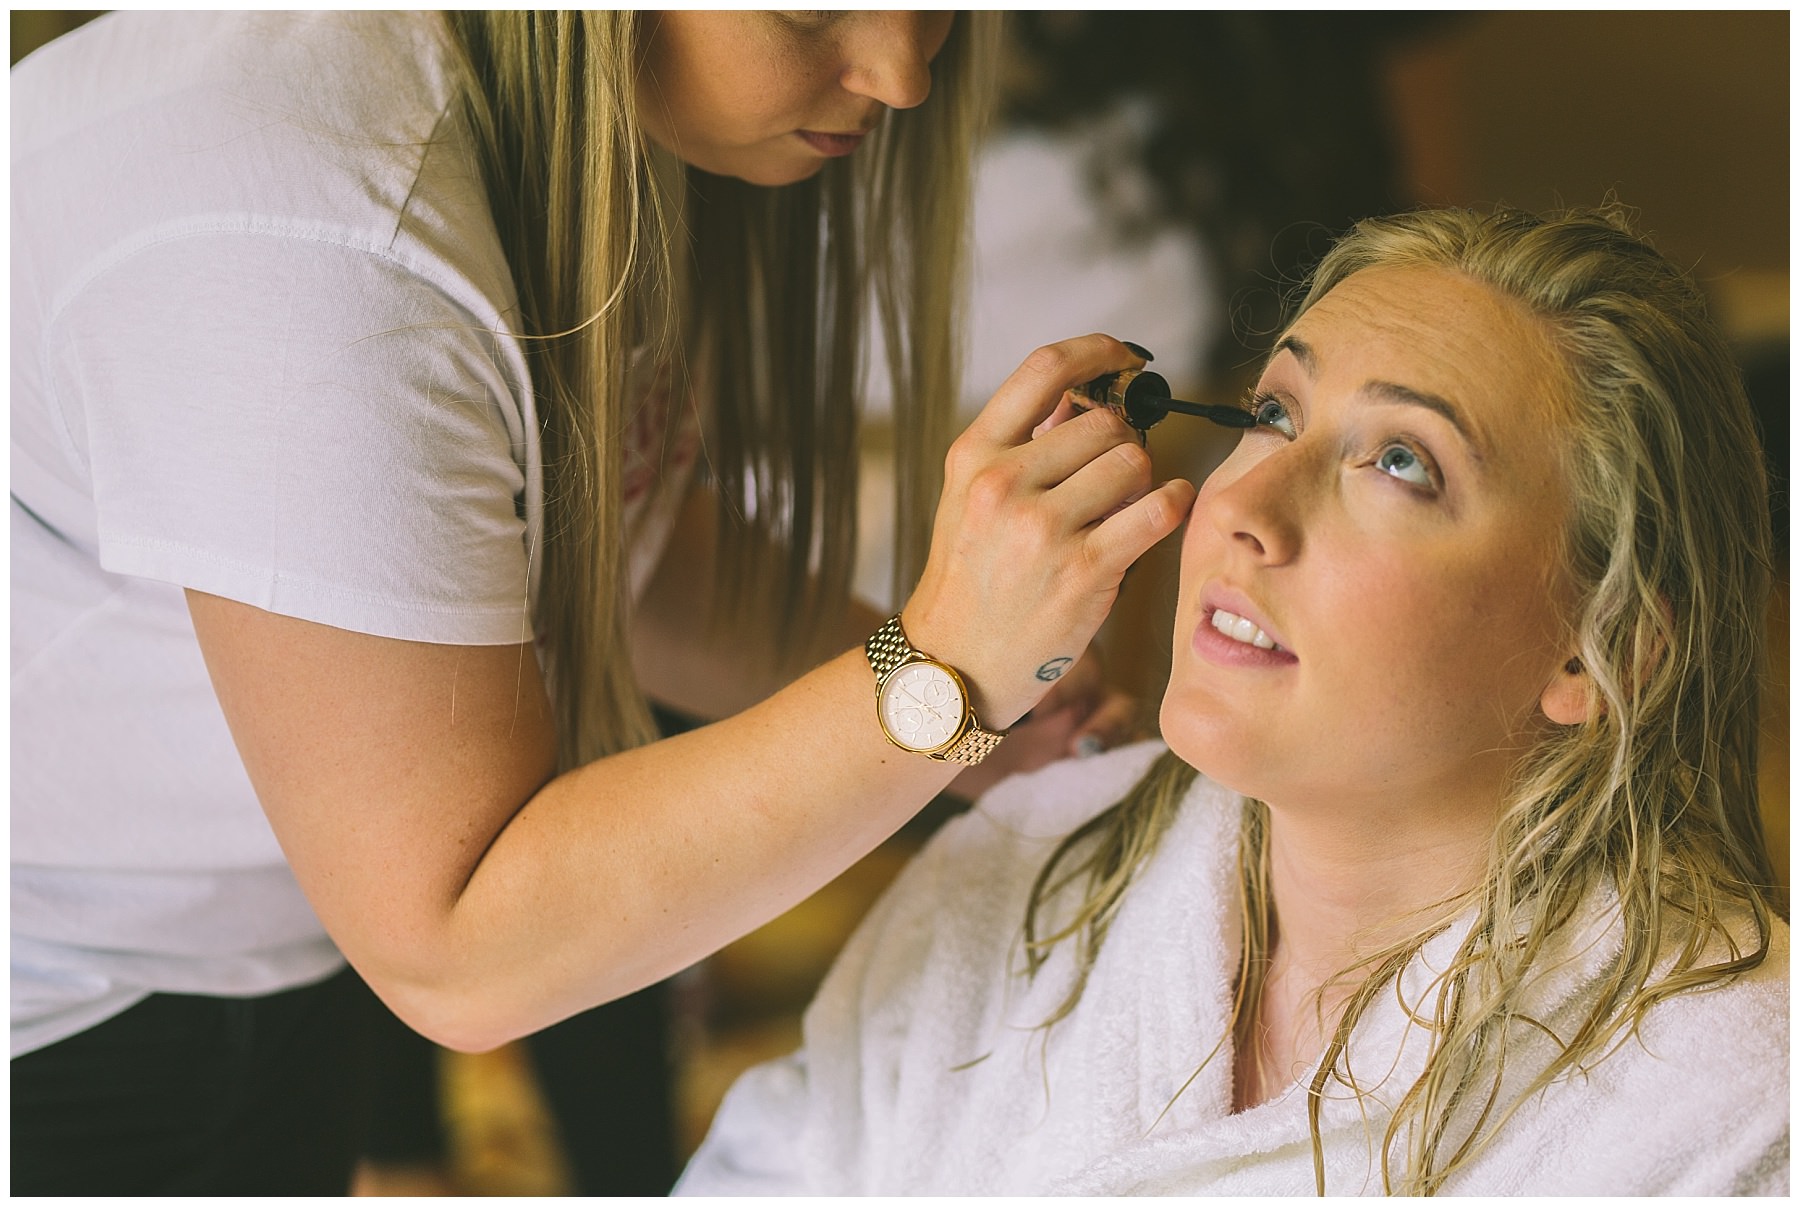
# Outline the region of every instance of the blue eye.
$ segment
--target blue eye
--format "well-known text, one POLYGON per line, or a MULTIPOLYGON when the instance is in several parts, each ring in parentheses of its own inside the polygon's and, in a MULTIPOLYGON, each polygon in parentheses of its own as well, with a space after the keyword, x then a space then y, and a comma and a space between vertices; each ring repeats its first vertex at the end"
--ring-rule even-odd
POLYGON ((1258 426, 1273 428, 1290 439, 1296 438, 1297 433, 1291 417, 1283 404, 1271 396, 1261 395, 1252 399, 1251 410, 1258 426))
POLYGON ((1430 487, 1435 485, 1427 466, 1411 448, 1401 444, 1391 444, 1381 451, 1374 462, 1376 468, 1398 479, 1417 486, 1430 487))

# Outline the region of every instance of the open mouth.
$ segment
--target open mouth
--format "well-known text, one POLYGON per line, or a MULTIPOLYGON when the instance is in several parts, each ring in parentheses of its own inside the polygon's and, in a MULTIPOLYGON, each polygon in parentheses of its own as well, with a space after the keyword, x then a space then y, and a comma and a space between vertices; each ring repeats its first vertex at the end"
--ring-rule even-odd
POLYGON ((1210 618, 1210 625, 1220 633, 1235 641, 1262 649, 1289 652, 1277 643, 1252 621, 1222 609, 1215 609, 1210 618))

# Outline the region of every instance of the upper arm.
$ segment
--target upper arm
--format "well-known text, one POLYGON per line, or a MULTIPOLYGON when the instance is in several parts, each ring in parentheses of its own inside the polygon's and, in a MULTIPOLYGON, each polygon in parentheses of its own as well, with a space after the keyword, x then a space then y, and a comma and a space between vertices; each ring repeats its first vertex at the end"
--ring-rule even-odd
POLYGON ((529 638, 530 528, 540 480, 526 406, 530 390, 513 344, 486 332, 462 303, 390 259, 349 246, 239 232, 213 232, 170 240, 134 253, 92 281, 62 312, 46 348, 74 463, 91 482, 96 542, 102 567, 113 573, 170 583, 334 626, 418 641, 509 643, 529 638))
POLYGON ((479 291, 447 292, 396 259, 347 243, 231 228, 201 231, 134 250, 90 283, 62 314, 51 357, 62 369, 77 448, 91 472, 100 562, 109 572, 180 585, 225 718, 260 802, 314 910, 343 951, 374 980, 428 954, 427 939, 497 831, 551 773, 553 738, 530 640, 530 524, 538 475, 525 411, 526 383, 514 349, 478 321, 479 291))
POLYGON ((383 977, 407 979, 422 958, 494 836, 554 772, 555 746, 551 714, 535 657, 529 646, 452 646, 375 637, 276 614, 191 590, 188 605, 213 685, 252 784, 300 884, 334 941, 379 989, 383 977))

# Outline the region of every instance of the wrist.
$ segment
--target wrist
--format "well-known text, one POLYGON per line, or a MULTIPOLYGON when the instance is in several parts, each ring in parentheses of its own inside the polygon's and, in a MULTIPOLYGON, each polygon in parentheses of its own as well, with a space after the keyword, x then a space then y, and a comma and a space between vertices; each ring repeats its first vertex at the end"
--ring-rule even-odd
POLYGON ((882 624, 865 642, 864 653, 875 680, 876 721, 892 746, 937 760, 973 766, 985 759, 1006 735, 1005 730, 983 722, 977 700, 963 671, 914 643, 899 613, 882 624))
POLYGON ((1002 675, 983 654, 982 643, 972 640, 963 625, 934 625, 930 618, 910 604, 897 615, 910 644, 934 659, 957 668, 967 688, 970 705, 978 717, 991 727, 1005 728, 1031 707, 1028 702, 1010 710, 1007 693, 991 690, 1003 681, 1002 675))

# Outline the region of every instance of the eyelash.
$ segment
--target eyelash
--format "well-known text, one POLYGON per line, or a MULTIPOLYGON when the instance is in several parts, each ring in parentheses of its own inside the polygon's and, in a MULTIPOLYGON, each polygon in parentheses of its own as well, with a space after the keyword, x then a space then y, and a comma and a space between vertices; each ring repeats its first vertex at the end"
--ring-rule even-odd
POLYGON ((1273 423, 1262 419, 1263 408, 1271 405, 1281 409, 1282 415, 1291 426, 1292 420, 1284 403, 1271 393, 1258 391, 1253 387, 1247 394, 1242 407, 1258 420, 1256 430, 1266 428, 1274 430, 1291 439, 1291 434, 1274 427, 1273 423))
MULTIPOLYGON (((1415 492, 1439 493, 1443 486, 1441 474, 1434 460, 1425 450, 1410 439, 1396 437, 1383 441, 1373 454, 1359 465, 1379 468, 1379 464, 1386 454, 1397 448, 1407 452, 1423 470, 1430 485, 1413 482, 1382 469, 1383 474, 1415 492)), ((1293 421, 1286 404, 1273 394, 1253 388, 1247 394, 1243 405, 1257 420, 1257 428, 1250 430, 1271 430, 1290 440, 1296 438, 1297 432, 1291 431, 1293 421), (1272 406, 1280 411, 1279 419, 1264 419, 1264 409, 1272 406), (1285 430, 1275 425, 1285 420, 1290 430, 1285 430)))

